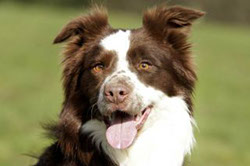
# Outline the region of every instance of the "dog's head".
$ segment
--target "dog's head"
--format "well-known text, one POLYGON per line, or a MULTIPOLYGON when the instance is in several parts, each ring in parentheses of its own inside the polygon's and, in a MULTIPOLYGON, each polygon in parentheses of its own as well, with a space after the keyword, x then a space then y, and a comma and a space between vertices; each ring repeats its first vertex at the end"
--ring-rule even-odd
POLYGON ((65 94, 65 98, 64 107, 60 119, 60 130, 62 139, 66 150, 71 148, 65 139, 76 141, 77 134, 81 126, 87 121, 91 119, 97 119, 105 122, 107 128, 106 137, 111 146, 122 149, 131 145, 135 137, 138 130, 143 126, 153 107, 156 107, 156 103, 165 95, 170 96, 182 96, 191 110, 192 110, 191 96, 196 79, 196 75, 194 69, 187 39, 193 21, 201 17, 204 13, 200 11, 179 7, 174 7, 168 8, 164 6, 162 7, 156 7, 145 12, 143 18, 143 27, 130 30, 114 29, 109 25, 106 10, 98 8, 94 9, 89 15, 85 15, 75 19, 67 24, 58 35, 53 43, 59 43, 67 41, 64 60, 64 71, 63 75, 65 94))

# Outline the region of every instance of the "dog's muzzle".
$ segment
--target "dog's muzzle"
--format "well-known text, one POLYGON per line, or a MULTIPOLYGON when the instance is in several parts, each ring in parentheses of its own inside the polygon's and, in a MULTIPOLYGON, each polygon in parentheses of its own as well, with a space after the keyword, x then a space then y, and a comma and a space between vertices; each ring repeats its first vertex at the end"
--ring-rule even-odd
POLYGON ((120 149, 124 149, 129 147, 134 141, 137 135, 138 130, 142 127, 145 122, 151 111, 152 105, 149 105, 145 107, 142 107, 140 98, 135 92, 133 84, 129 82, 129 78, 123 77, 115 77, 105 82, 105 83, 101 93, 103 97, 99 104, 100 109, 104 117, 104 121, 107 127, 106 136, 107 141, 113 148, 120 149))

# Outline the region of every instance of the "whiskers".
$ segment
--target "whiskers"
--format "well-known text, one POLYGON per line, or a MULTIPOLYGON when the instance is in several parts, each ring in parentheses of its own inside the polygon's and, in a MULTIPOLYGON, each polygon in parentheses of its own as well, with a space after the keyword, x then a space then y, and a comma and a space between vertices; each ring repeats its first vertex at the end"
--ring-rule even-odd
POLYGON ((93 104, 92 104, 90 108, 90 114, 92 120, 94 116, 99 110, 98 109, 97 102, 93 104))
POLYGON ((97 102, 97 97, 94 97, 90 99, 90 102, 93 103, 90 107, 89 112, 90 110, 90 118, 93 119, 97 113, 99 113, 97 102))

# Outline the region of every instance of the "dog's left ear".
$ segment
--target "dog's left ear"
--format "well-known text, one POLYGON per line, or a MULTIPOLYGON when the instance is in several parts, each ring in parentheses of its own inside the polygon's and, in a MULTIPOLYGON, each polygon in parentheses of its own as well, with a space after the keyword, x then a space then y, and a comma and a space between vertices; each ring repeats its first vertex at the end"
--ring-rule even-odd
POLYGON ((178 32, 183 34, 184 35, 188 35, 192 24, 195 20, 203 16, 205 13, 201 11, 185 8, 179 6, 175 6, 170 8, 168 8, 165 6, 159 6, 152 9, 147 10, 144 14, 143 21, 143 25, 146 30, 153 36, 160 40, 166 40, 172 30, 173 31, 178 32))
POLYGON ((55 44, 63 42, 68 40, 74 37, 76 37, 81 40, 78 41, 84 42, 76 44, 83 44, 86 40, 87 41, 93 39, 102 32, 105 28, 109 26, 108 22, 108 18, 106 9, 103 7, 100 7, 96 6, 92 8, 90 13, 86 15, 81 16, 73 20, 66 25, 56 37, 53 42, 55 44))

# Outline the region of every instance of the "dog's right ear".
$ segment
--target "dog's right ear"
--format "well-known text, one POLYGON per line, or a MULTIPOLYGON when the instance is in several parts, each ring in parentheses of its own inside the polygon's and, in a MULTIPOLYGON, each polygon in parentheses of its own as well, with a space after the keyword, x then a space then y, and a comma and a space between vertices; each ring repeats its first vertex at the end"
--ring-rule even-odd
POLYGON ((61 31, 54 40, 54 44, 60 43, 65 41, 71 38, 72 37, 76 36, 80 37, 83 42, 96 37, 96 35, 100 34, 108 25, 108 18, 106 9, 101 7, 96 7, 91 10, 90 14, 81 16, 68 23, 61 31))

